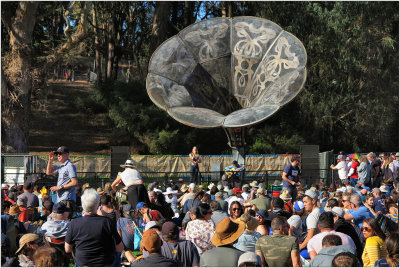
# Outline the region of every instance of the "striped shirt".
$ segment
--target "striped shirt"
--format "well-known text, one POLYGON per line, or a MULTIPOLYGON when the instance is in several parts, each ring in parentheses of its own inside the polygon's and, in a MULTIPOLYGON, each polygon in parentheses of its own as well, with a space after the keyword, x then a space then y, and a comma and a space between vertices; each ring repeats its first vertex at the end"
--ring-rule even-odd
POLYGON ((368 238, 367 237, 365 247, 362 256, 363 266, 366 267, 374 267, 375 262, 379 259, 385 258, 387 253, 386 249, 385 248, 383 240, 379 237, 377 236, 373 236, 368 238))

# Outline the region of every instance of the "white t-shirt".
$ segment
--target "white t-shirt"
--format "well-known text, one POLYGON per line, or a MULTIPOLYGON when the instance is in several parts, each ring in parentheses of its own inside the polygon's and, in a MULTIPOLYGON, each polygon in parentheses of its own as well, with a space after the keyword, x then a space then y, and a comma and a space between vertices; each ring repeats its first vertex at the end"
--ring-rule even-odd
POLYGON ((321 213, 321 209, 318 207, 316 207, 308 216, 306 220, 306 222, 307 230, 315 228, 318 229, 318 223, 319 217, 321 213))
POLYGON ((322 247, 322 239, 328 235, 337 235, 341 238, 342 242, 342 245, 348 245, 355 249, 356 251, 356 247, 352 238, 347 235, 343 233, 332 230, 333 231, 319 233, 311 238, 308 242, 307 247, 307 251, 309 252, 314 251, 318 254, 321 251, 322 247))
POLYGON ((125 186, 129 186, 137 183, 142 182, 142 178, 140 174, 137 170, 129 168, 127 168, 120 174, 122 181, 125 185, 125 186))
POLYGON ((345 180, 347 177, 347 170, 348 168, 345 162, 346 161, 340 161, 335 167, 338 171, 339 178, 342 180, 345 180))

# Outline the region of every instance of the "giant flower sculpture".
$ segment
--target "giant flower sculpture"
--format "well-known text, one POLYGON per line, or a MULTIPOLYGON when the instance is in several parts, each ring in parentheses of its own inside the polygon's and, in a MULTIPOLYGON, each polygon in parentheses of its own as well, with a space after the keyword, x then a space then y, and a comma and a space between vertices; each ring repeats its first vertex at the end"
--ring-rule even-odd
POLYGON ((306 79, 306 65, 307 57, 305 49, 301 42, 293 35, 283 30, 273 22, 264 19, 253 17, 236 17, 234 18, 217 18, 201 21, 189 26, 159 46, 153 54, 149 64, 149 70, 146 82, 148 95, 157 106, 167 111, 169 115, 181 123, 198 128, 210 128, 214 127, 233 128, 248 126, 261 122, 269 117, 290 101, 301 91, 306 79))

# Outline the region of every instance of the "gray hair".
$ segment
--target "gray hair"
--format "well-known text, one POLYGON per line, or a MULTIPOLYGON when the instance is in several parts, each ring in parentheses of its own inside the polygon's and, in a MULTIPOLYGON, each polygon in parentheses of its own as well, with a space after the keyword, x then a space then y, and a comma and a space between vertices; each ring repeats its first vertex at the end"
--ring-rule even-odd
POLYGON ((91 213, 96 213, 99 206, 100 198, 100 197, 96 191, 95 189, 91 188, 90 189, 86 189, 81 197, 81 201, 83 209, 84 212, 91 213))
POLYGON ((357 194, 352 194, 350 199, 350 203, 351 202, 357 206, 358 207, 360 207, 363 203, 361 197, 361 196, 356 193, 357 194))
POLYGON ((64 213, 58 213, 52 212, 52 218, 55 219, 63 219, 64 217, 64 213))
POLYGON ((371 152, 367 154, 367 157, 371 157, 371 158, 375 159, 376 157, 375 153, 371 152))
POLYGON ((219 202, 217 201, 212 201, 210 204, 210 206, 213 212, 214 211, 221 210, 221 207, 219 202))

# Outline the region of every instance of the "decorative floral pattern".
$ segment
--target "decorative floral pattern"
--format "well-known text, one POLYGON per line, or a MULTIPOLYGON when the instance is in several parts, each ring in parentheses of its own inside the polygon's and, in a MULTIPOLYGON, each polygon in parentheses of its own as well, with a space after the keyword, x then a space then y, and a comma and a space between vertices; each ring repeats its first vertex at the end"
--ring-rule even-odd
POLYGON ((253 17, 236 17, 234 18, 215 18, 196 23, 186 28, 163 44, 154 54, 151 59, 147 83, 147 90, 152 101, 161 108, 165 110, 176 120, 187 125, 200 128, 219 127, 228 128, 250 126, 268 118, 299 93, 305 83, 307 55, 304 46, 297 38, 274 23, 264 19, 253 17), (178 52, 173 50, 183 50, 178 52))
POLYGON ((186 231, 186 240, 189 240, 193 242, 197 248, 200 255, 208 250, 209 250, 215 247, 212 243, 211 245, 211 240, 215 232, 215 224, 210 219, 209 221, 199 220, 195 219, 197 220, 190 221, 187 226, 186 231))
POLYGON ((197 47, 200 46, 198 56, 201 62, 202 61, 214 58, 218 56, 220 51, 225 51, 227 45, 219 39, 225 38, 229 25, 225 23, 220 24, 211 26, 205 30, 201 29, 191 32, 185 36, 185 41, 197 47))

